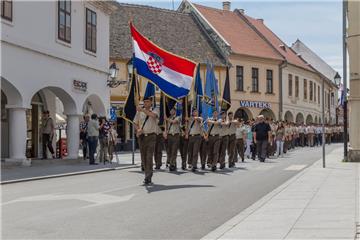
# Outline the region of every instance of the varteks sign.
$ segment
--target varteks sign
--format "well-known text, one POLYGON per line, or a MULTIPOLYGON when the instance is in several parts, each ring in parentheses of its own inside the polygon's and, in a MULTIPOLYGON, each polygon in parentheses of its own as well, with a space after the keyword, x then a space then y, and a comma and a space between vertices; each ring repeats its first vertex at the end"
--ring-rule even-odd
POLYGON ((259 108, 263 109, 267 108, 271 108, 271 104, 267 102, 258 101, 254 101, 240 100, 240 107, 255 108, 259 108))

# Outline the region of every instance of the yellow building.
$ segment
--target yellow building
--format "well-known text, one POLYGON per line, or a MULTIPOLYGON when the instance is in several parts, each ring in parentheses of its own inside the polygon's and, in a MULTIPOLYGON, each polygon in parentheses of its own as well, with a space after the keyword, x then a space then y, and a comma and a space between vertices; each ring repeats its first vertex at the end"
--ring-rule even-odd
POLYGON ((360 116, 360 1, 356 0, 348 1, 348 37, 347 42, 348 46, 350 74, 350 92, 349 103, 350 117, 349 126, 350 146, 348 159, 351 161, 360 161, 360 126, 359 122, 360 116))
MULTIPOLYGON (((166 50, 187 58, 201 64, 201 77, 204 85, 205 82, 206 63, 211 62, 215 67, 215 74, 221 86, 222 86, 226 73, 226 60, 207 37, 190 14, 174 11, 146 6, 127 4, 113 3, 117 5, 118 9, 111 17, 110 22, 110 63, 115 62, 119 70, 117 78, 122 84, 118 87, 111 89, 111 103, 113 107, 116 107, 119 118, 117 119, 119 136, 122 141, 122 146, 123 150, 130 149, 131 143, 128 141, 131 137, 131 133, 132 129, 130 124, 120 117, 128 94, 129 80, 131 78, 132 66, 130 60, 132 56, 132 45, 130 31, 128 21, 132 19, 134 26, 145 36, 158 45, 166 50)), ((148 80, 139 76, 140 95, 143 96, 148 80)), ((159 103, 159 92, 157 92, 157 99, 159 103)))

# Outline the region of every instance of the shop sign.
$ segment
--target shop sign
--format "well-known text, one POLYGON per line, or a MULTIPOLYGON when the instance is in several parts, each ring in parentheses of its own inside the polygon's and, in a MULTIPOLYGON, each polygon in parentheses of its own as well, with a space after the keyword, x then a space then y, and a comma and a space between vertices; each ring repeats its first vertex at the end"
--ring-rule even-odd
POLYGON ((73 88, 76 90, 78 90, 82 92, 86 92, 87 90, 87 82, 79 81, 81 80, 75 80, 74 78, 73 83, 73 88))
POLYGON ((258 101, 254 101, 240 100, 240 107, 255 108, 265 109, 268 108, 270 109, 271 108, 271 104, 267 102, 258 101))

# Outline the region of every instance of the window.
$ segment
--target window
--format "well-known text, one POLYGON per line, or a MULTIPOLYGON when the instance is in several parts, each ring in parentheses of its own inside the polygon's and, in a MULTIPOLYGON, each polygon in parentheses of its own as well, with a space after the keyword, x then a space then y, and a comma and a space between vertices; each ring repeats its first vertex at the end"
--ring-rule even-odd
POLYGON ((243 91, 244 90, 243 85, 243 66, 236 66, 236 90, 241 91, 243 91))
POLYGON ((252 68, 252 92, 259 92, 259 81, 258 68, 252 68))
POLYGON ((320 97, 321 99, 320 94, 320 86, 318 86, 318 104, 320 104, 320 97))
POLYGON ((86 50, 96 53, 96 40, 97 28, 96 30, 97 24, 97 19, 96 12, 93 11, 89 9, 86 9, 86 45, 86 50))
POLYGON ((313 83, 314 82, 310 81, 309 82, 310 91, 309 89, 310 93, 310 95, 309 93, 310 97, 309 99, 310 99, 311 102, 313 99, 313 83))
POLYGON ((269 93, 273 93, 273 71, 271 70, 267 70, 266 73, 267 73, 266 76, 266 92, 269 93))
POLYGON ((288 95, 291 96, 292 96, 293 85, 292 84, 292 74, 289 74, 288 77, 288 95))
POLYGON ((299 98, 299 77, 297 76, 295 76, 295 97, 298 98, 299 98))
POLYGON ((315 82, 313 83, 314 87, 313 85, 314 95, 314 102, 316 102, 316 83, 315 82))
POLYGON ((304 100, 308 99, 307 98, 307 81, 308 80, 304 79, 304 100))
POLYGON ((331 106, 334 106, 335 104, 335 97, 333 91, 331 94, 331 106))
POLYGON ((68 0, 59 0, 58 3, 58 39, 59 39, 68 43, 72 42, 71 41, 71 2, 68 0))
POLYGON ((1 3, 1 16, 4 20, 5 19, 9 21, 12 21, 13 15, 13 4, 12 0, 2 0, 1 3))

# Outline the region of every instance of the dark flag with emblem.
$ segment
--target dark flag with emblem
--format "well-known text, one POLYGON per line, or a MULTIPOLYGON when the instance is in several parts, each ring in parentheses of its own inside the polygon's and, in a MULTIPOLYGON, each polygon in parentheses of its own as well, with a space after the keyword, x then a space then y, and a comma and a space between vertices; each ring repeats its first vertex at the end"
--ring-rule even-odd
POLYGON ((155 89, 155 85, 149 81, 147 84, 146 89, 144 94, 144 98, 149 98, 149 97, 153 98, 153 107, 156 107, 155 89))
POLYGON ((175 106, 176 102, 176 101, 163 95, 163 93, 161 93, 160 102, 160 112, 159 121, 158 125, 161 126, 165 125, 164 124, 164 112, 167 114, 166 115, 166 116, 170 116, 170 110, 175 106), (165 111, 164 110, 164 106, 165 107, 165 111), (165 104, 164 102, 165 99, 165 104))
POLYGON ((221 107, 222 111, 227 111, 231 106, 230 88, 229 75, 229 67, 227 67, 226 70, 226 77, 224 87, 222 101, 221 107))
POLYGON ((139 94, 137 81, 135 75, 136 74, 132 74, 132 78, 128 96, 126 100, 122 117, 126 120, 131 122, 132 124, 135 117, 137 111, 137 107, 139 99, 139 94))

